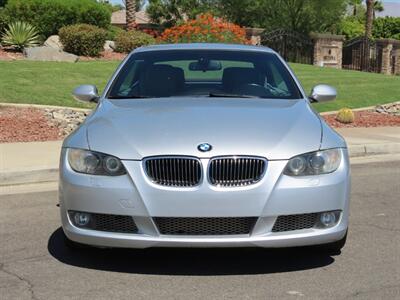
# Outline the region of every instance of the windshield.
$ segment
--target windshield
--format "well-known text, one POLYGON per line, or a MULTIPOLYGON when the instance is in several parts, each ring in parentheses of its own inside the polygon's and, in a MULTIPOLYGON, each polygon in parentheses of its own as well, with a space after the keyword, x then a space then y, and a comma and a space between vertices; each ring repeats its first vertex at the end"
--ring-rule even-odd
POLYGON ((132 55, 120 71, 109 90, 108 99, 146 98, 180 96, 235 97, 250 97, 280 99, 300 99, 301 95, 290 73, 275 54, 265 52, 209 50, 164 50, 140 52, 132 55))

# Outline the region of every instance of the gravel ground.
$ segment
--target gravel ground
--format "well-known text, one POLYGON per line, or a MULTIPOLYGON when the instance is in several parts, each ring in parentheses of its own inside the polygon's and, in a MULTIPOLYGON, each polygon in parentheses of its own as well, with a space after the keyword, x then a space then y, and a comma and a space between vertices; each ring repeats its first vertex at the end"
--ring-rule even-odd
POLYGON ((331 115, 325 115, 324 118, 328 123, 330 125, 335 128, 352 127, 369 127, 392 126, 400 126, 400 117, 398 114, 397 116, 370 111, 361 111, 357 112, 354 112, 355 117, 355 121, 353 123, 345 124, 340 122, 335 119, 336 115, 335 114, 331 115))
POLYGON ((45 116, 43 110, 32 108, 26 108, 4 107, 0 107, 0 143, 15 142, 22 142, 43 141, 56 140, 62 138, 59 128, 51 124, 45 116))

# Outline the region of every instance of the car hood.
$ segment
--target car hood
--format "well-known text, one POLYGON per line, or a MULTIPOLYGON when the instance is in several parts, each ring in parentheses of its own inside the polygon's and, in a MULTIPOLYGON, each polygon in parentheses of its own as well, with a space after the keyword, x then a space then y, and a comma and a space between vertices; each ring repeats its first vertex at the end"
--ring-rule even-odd
POLYGON ((87 122, 87 136, 90 149, 96 151, 114 155, 122 159, 141 159, 148 156, 165 155, 186 155, 207 158, 212 156, 231 155, 252 155, 261 156, 271 159, 288 159, 298 154, 318 150, 321 142, 321 125, 319 119, 309 106, 307 100, 234 99, 230 98, 176 98, 120 100, 103 100, 97 110, 87 122), (202 143, 208 143, 212 145, 212 151, 203 153, 199 151, 196 147, 202 143))

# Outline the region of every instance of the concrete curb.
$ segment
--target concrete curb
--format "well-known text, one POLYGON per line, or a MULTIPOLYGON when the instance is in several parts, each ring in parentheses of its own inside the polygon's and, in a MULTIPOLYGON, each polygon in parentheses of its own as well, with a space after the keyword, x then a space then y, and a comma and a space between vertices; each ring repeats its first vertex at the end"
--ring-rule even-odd
POLYGON ((5 107, 29 108, 48 109, 69 109, 74 111, 83 112, 91 112, 94 108, 93 109, 87 108, 81 108, 73 107, 61 106, 43 105, 33 104, 13 103, 0 103, 0 106, 5 107))
POLYGON ((381 144, 377 144, 355 145, 351 145, 349 148, 349 153, 350 157, 369 156, 373 155, 388 154, 400 154, 400 143, 379 143, 381 144))
MULTIPOLYGON (((58 180, 58 168, 54 167, 40 167, 42 168, 30 169, 22 169, 15 171, 0 171, 0 188, 7 186, 30 184, 36 183, 57 182, 58 180)), ((351 145, 349 148, 349 154, 351 158, 357 158, 388 154, 400 154, 400 143, 387 143, 385 144, 378 144, 356 145, 351 145)))
POLYGON ((53 182, 58 180, 58 168, 50 167, 41 167, 43 168, 31 169, 22 169, 15 171, 0 171, 0 189, 2 186, 17 185, 34 183, 53 182))
MULTIPOLYGON (((354 112, 368 110, 375 110, 377 106, 381 106, 379 105, 374 105, 376 106, 371 106, 359 108, 351 109, 354 112)), ((329 111, 327 112, 321 112, 320 115, 322 116, 336 114, 340 111, 329 111)), ((394 102, 386 103, 380 105, 387 105, 400 104, 400 101, 396 101, 394 102)))

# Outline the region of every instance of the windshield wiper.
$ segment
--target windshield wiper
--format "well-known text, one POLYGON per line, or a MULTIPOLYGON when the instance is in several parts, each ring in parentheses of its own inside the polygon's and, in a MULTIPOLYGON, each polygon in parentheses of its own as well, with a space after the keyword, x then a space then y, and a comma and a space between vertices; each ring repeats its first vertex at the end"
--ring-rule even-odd
POLYGON ((108 99, 136 99, 149 98, 151 97, 139 95, 134 95, 132 96, 109 96, 108 99))
POLYGON ((261 98, 257 96, 247 95, 238 94, 220 93, 209 93, 209 97, 218 97, 235 98, 261 98))

